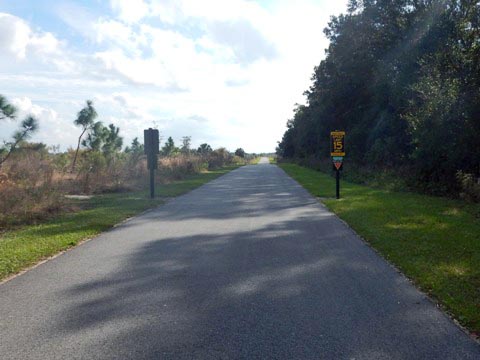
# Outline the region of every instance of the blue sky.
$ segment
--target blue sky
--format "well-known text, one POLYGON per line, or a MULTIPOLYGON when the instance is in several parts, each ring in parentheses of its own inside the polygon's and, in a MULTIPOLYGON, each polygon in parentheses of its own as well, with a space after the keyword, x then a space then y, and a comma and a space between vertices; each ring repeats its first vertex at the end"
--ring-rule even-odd
MULTIPOLYGON (((178 142, 182 136, 191 136, 194 146, 206 142, 215 147, 224 146, 231 150, 242 146, 247 152, 268 152, 274 150, 284 131, 286 121, 291 117, 294 104, 304 102, 302 94, 309 86, 313 67, 319 63, 328 44, 322 32, 330 16, 345 11, 346 1, 281 0, 277 1, 227 0, 98 0, 76 1, 28 0, 0 1, 0 92, 19 108, 21 115, 34 114, 40 121, 40 130, 32 140, 66 148, 75 145, 79 130, 72 125, 76 115, 87 99, 93 99, 101 121, 119 126, 127 144, 135 137, 141 137, 144 128, 157 127, 164 138, 171 136, 178 142)), ((11 120, 0 123, 0 140, 7 140, 18 124, 11 120)))

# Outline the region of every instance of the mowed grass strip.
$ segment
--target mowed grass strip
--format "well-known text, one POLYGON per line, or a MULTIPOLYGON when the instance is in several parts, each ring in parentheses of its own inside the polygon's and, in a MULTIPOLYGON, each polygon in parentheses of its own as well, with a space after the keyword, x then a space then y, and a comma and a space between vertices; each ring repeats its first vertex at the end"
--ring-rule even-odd
POLYGON ((341 200, 335 200, 335 179, 326 174, 293 164, 285 163, 278 165, 316 197, 320 197, 326 206, 344 220, 386 258, 398 267, 423 290, 435 298, 462 324, 476 334, 480 335, 480 204, 467 204, 462 201, 403 192, 393 192, 341 181, 341 200))
POLYGON ((30 225, 3 232, 0 236, 0 280, 19 272, 24 269, 37 263, 42 260, 62 251, 74 246, 83 240, 90 238, 126 219, 143 211, 157 206, 163 203, 165 199, 183 194, 208 182, 232 170, 238 166, 233 166, 190 176, 185 179, 162 185, 156 185, 156 194, 158 198, 152 200, 148 198, 149 191, 141 192, 99 195, 87 200, 72 200, 72 205, 82 208, 84 210, 64 214, 36 225, 30 225))

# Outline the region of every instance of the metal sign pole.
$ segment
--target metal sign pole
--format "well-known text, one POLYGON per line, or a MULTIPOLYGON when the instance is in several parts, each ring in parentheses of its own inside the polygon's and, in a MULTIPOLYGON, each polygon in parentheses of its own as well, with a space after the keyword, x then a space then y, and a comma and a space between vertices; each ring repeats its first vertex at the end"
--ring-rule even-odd
POLYGON ((159 152, 159 130, 150 128, 144 131, 144 151, 147 156, 147 166, 149 170, 150 180, 150 197, 152 200, 155 196, 155 170, 157 167, 157 155, 159 152))
POLYGON ((336 172, 336 199, 340 199, 340 171, 343 166, 343 160, 345 156, 345 131, 337 131, 339 130, 330 132, 331 154, 334 168, 336 172))
POLYGON ((336 172, 336 199, 340 199, 340 170, 337 169, 336 172))
POLYGON ((154 168, 150 168, 150 197, 152 200, 155 196, 155 180, 154 182, 155 175, 154 177, 155 170, 154 168))

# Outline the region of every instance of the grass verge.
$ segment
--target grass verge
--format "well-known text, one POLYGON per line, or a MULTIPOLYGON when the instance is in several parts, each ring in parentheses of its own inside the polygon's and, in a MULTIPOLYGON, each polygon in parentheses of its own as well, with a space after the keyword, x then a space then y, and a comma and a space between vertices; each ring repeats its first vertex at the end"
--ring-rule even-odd
POLYGON ((140 192, 100 195, 84 200, 72 200, 72 206, 83 209, 79 211, 65 214, 39 224, 23 226, 12 230, 8 230, 0 234, 0 280, 19 272, 23 269, 33 265, 46 258, 76 245, 83 240, 90 238, 126 219, 145 210, 162 204, 166 198, 181 195, 210 181, 232 170, 238 166, 234 166, 190 176, 185 179, 162 185, 156 185, 156 192, 157 198, 152 200, 148 198, 147 192, 140 192))
POLYGON ((258 164, 261 158, 262 157, 257 157, 250 159, 248 162, 249 165, 254 165, 258 164))
POLYGON ((480 205, 467 203, 462 201, 403 192, 393 192, 341 181, 341 200, 335 200, 335 180, 329 175, 293 164, 285 163, 278 165, 316 197, 320 197, 326 206, 349 224, 352 228, 420 287, 434 298, 463 325, 476 335, 480 335, 480 205))

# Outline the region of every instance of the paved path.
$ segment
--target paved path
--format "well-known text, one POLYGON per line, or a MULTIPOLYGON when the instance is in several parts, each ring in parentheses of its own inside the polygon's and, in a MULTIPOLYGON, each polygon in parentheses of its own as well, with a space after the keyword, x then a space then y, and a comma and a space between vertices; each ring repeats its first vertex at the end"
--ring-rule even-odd
POLYGON ((303 359, 480 359, 480 347, 461 331, 428 300, 279 168, 273 165, 263 164, 240 168, 156 210, 136 218, 115 229, 0 286, 0 359, 303 359))

